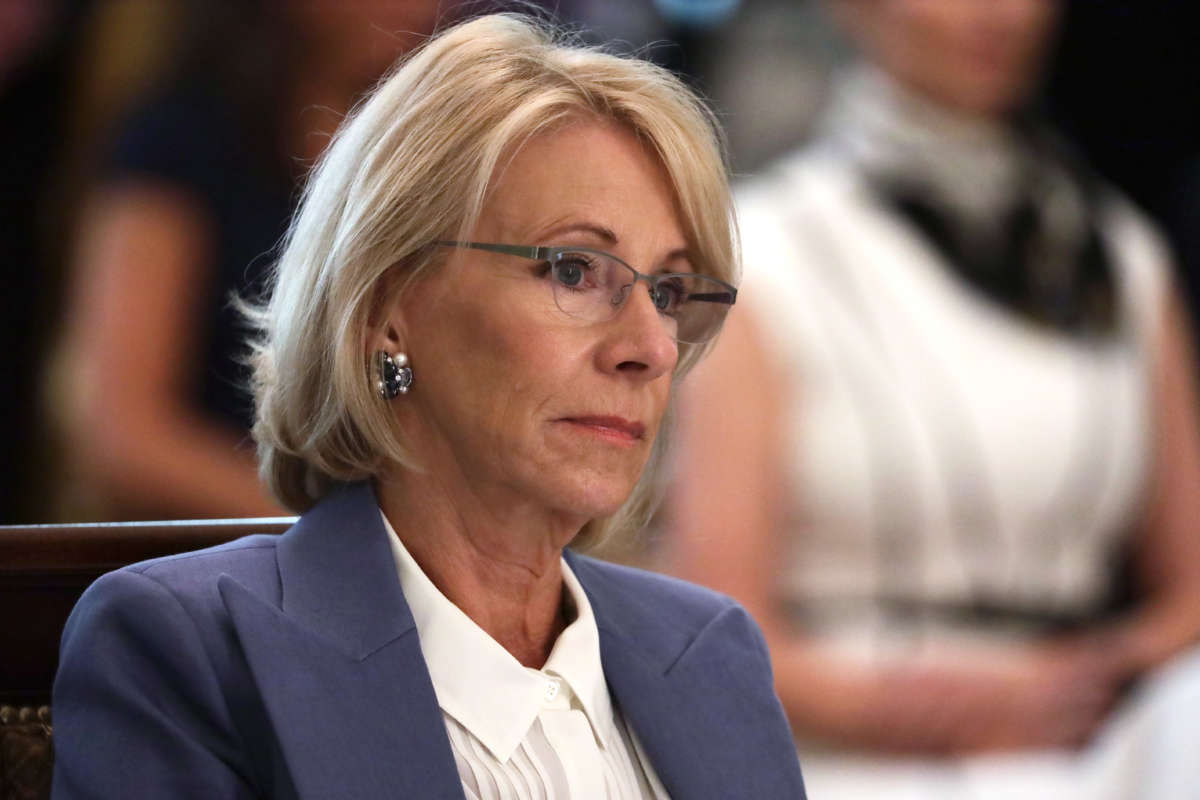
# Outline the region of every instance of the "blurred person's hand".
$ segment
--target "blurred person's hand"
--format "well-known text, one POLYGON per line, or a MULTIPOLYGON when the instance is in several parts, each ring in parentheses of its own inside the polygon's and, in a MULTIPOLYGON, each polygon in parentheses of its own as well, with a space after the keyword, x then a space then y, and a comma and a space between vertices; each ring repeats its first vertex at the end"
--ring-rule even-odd
POLYGON ((870 683, 862 718, 865 742, 890 752, 950 755, 1049 748, 1077 748, 1087 743, 1099 729, 1129 676, 1112 653, 1093 641, 1081 639, 995 652, 983 656, 883 668, 870 683))

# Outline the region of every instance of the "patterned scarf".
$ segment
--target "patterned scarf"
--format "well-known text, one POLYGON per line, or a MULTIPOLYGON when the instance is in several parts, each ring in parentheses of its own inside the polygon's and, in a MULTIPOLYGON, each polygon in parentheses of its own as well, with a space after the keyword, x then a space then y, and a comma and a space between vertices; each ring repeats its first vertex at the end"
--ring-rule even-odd
POLYGON ((1112 335, 1118 323, 1112 265, 1096 228, 1097 181, 1063 144, 1043 128, 1025 120, 1007 124, 958 116, 908 91, 879 70, 863 64, 840 77, 822 135, 825 143, 850 160, 883 202, 922 234, 966 283, 1006 309, 1039 326, 1086 337, 1112 335))

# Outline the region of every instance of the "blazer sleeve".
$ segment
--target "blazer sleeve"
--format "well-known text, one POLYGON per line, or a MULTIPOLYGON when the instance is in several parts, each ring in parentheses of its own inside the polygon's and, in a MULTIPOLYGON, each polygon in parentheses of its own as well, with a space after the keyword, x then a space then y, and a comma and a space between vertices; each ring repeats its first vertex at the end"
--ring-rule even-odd
POLYGON ((710 684, 725 688, 735 707, 725 708, 713 701, 713 717, 709 724, 735 730, 745 762, 727 765, 730 771, 752 769, 755 797, 784 797, 802 800, 806 797, 800 762, 790 726, 774 685, 773 670, 767 644, 759 626, 744 608, 734 603, 710 623, 675 668, 702 673, 710 684))
POLYGON ((768 646, 760 627, 745 609, 739 605, 728 615, 739 632, 732 637, 732 642, 742 642, 745 646, 737 648, 747 654, 748 668, 756 677, 758 693, 764 705, 762 711, 755 714, 763 740, 754 747, 763 758, 762 769, 772 775, 773 787, 761 791, 760 797, 788 797, 797 800, 806 800, 806 791, 793 734, 781 701, 776 692, 772 664, 768 646))
POLYGON ((146 574, 126 569, 102 577, 83 595, 65 626, 54 692, 55 756, 52 797, 58 800, 82 800, 86 798, 249 798, 257 796, 246 767, 245 749, 241 746, 200 628, 173 592, 146 574))

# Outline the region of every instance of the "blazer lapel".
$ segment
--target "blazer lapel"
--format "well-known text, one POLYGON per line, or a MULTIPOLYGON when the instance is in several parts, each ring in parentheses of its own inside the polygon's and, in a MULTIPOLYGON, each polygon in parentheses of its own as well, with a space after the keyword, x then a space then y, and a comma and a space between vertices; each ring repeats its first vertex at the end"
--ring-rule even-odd
POLYGON ((462 800, 464 794, 409 608, 402 595, 375 497, 366 484, 348 486, 309 511, 277 544, 283 608, 262 599, 227 575, 220 578, 219 588, 271 720, 296 790, 300 798, 438 798, 462 800))
POLYGON ((600 630, 601 656, 609 688, 627 723, 634 730, 663 785, 673 798, 802 797, 795 751, 773 690, 752 683, 762 680, 762 672, 746 669, 746 652, 741 646, 754 647, 738 609, 720 613, 698 632, 686 633, 655 609, 640 605, 640 600, 623 594, 605 580, 596 580, 590 566, 568 553, 569 563, 587 592, 600 630), (779 787, 787 785, 794 769, 795 784, 781 792, 779 787))
POLYGON ((705 736, 712 723, 698 713, 704 704, 676 681, 670 679, 659 665, 650 662, 627 641, 601 629, 601 653, 606 678, 615 701, 626 721, 636 734, 658 777, 673 798, 738 797, 737 787, 727 785, 730 775, 712 769, 706 757, 708 746, 705 736))

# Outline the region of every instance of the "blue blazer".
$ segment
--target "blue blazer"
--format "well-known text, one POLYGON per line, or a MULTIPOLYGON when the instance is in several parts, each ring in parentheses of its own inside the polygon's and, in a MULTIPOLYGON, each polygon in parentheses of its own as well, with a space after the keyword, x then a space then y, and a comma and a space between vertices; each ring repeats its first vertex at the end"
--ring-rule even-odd
MULTIPOLYGON (((464 795, 439 708, 373 493, 365 483, 342 488, 314 508, 283 536, 255 535, 222 546, 134 565, 103 576, 83 595, 65 627, 54 694, 55 750, 54 798, 439 798, 463 800, 464 795)), ((599 630, 602 662, 612 697, 637 735, 662 782, 675 800, 805 797, 795 747, 773 686, 765 640, 744 610, 727 598, 682 582, 568 553, 568 561, 591 600, 599 630)))

